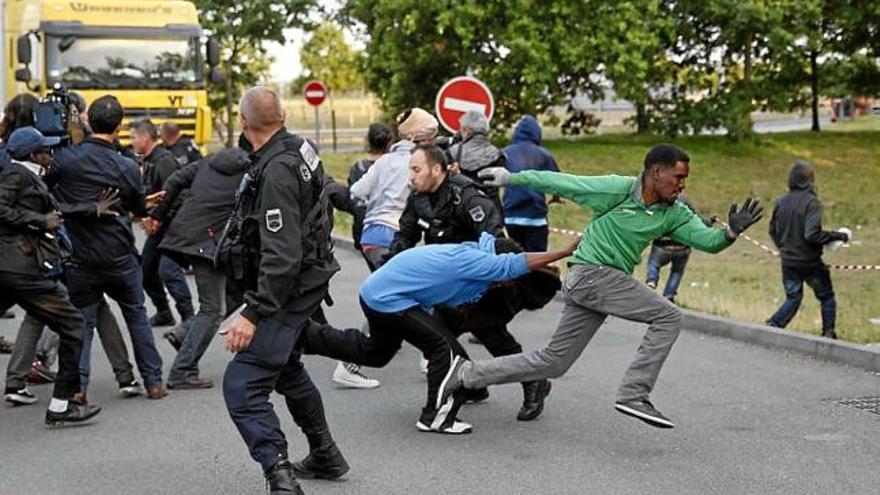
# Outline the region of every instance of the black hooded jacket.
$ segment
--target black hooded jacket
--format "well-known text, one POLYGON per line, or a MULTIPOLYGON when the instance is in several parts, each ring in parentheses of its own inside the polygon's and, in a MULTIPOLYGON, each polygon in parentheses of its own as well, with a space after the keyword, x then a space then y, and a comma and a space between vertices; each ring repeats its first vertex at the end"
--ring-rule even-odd
POLYGON ((151 217, 164 222, 168 221, 169 210, 173 209, 176 200, 184 191, 190 190, 160 245, 160 249, 169 253, 173 257, 180 254, 212 260, 215 247, 215 238, 219 237, 226 221, 233 209, 236 191, 249 163, 248 153, 239 148, 228 148, 204 159, 189 164, 170 176, 164 184, 166 195, 165 201, 151 211, 151 217))
POLYGON ((836 240, 847 240, 843 233, 821 230, 822 206, 815 192, 812 171, 812 165, 798 160, 792 167, 789 174, 789 193, 776 200, 769 228, 770 237, 780 250, 782 262, 787 265, 796 265, 800 266, 820 264, 824 244, 836 240))

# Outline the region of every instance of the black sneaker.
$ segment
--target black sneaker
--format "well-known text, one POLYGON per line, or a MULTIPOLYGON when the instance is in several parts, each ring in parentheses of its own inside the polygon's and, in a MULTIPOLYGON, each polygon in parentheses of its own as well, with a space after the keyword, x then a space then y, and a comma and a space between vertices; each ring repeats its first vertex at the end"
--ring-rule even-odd
POLYGON ((182 346, 182 342, 181 341, 174 331, 170 331, 163 333, 163 337, 175 350, 175 351, 179 352, 182 346))
POLYGON ((176 321, 170 309, 166 310, 160 311, 153 315, 149 320, 151 327, 160 327, 175 326, 176 321))
POLYGON ((25 405, 30 405, 37 402, 37 398, 26 386, 20 389, 10 388, 6 388, 4 395, 4 400, 14 406, 25 405))
POLYGON ((436 401, 436 408, 440 409, 443 404, 446 403, 457 390, 463 387, 459 374, 462 366, 468 360, 460 356, 456 355, 452 359, 449 369, 441 382, 436 401))
POLYGON ((287 460, 282 460, 265 473, 267 494, 272 495, 304 495, 303 490, 297 482, 293 474, 291 463, 287 460))
POLYGON ((118 392, 118 397, 125 399, 134 397, 139 396, 143 394, 143 389, 137 380, 133 380, 128 383, 119 383, 118 392))
POLYGON ((660 428, 674 428, 674 423, 657 410, 649 400, 642 401, 620 402, 615 403, 615 409, 622 413, 639 419, 652 426, 660 428))
POLYGON ((45 423, 47 427, 61 427, 70 424, 76 424, 85 422, 100 413, 102 407, 92 404, 87 404, 81 405, 69 400, 67 408, 64 412, 55 412, 47 410, 45 418, 45 423))

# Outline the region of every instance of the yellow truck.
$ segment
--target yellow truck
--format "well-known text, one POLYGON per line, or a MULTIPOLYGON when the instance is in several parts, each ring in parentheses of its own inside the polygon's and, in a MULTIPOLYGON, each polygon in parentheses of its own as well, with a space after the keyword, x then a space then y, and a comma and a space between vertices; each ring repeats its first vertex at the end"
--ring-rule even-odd
MULTIPOLYGON (((178 123, 183 134, 190 135, 200 147, 211 139, 211 116, 205 88, 206 79, 217 77, 216 67, 219 57, 217 44, 210 39, 203 54, 202 31, 193 2, 171 0, 0 0, 3 14, 3 32, 0 50, 4 63, 4 72, 0 86, 0 100, 3 104, 16 94, 29 92, 39 97, 46 94, 58 82, 83 96, 88 103, 105 94, 114 94, 125 108, 125 123, 147 118, 158 124, 168 120, 178 123)), ((127 141, 127 131, 123 131, 122 140, 127 141)))

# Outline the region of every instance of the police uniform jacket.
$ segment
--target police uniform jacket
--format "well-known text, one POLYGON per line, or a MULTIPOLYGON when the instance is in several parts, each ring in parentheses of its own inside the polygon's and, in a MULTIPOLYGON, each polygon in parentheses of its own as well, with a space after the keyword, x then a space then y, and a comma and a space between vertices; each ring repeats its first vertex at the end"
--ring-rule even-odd
POLYGON ((455 243, 478 240, 482 231, 497 236, 503 236, 503 218, 496 202, 484 193, 474 181, 460 174, 450 173, 438 189, 431 194, 411 193, 399 223, 400 229, 390 249, 392 255, 413 247, 424 237, 425 244, 455 243))
POLYGON ((246 307, 242 314, 252 322, 283 312, 312 312, 327 295, 330 278, 340 268, 331 251, 329 219, 327 213, 327 200, 323 192, 324 182, 323 168, 316 152, 306 141, 282 128, 263 146, 251 155, 252 168, 247 172, 254 177, 251 193, 246 192, 241 206, 245 221, 257 227, 258 239, 245 240, 253 247, 253 242, 258 242, 259 252, 256 261, 257 281, 245 294, 246 307))
POLYGON ((165 148, 172 153, 180 166, 186 165, 202 159, 202 155, 199 149, 188 136, 183 136, 173 145, 165 148))

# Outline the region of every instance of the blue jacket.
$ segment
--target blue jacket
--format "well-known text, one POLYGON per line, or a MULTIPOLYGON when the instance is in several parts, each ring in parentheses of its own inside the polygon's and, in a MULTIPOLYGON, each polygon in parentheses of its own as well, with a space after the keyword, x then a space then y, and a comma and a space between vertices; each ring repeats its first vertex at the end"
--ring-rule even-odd
POLYGON ((515 279, 529 272, 525 253, 496 255, 494 245, 495 238, 487 233, 483 233, 478 242, 467 242, 459 244, 437 244, 418 247, 406 250, 394 257, 366 279, 360 288, 360 296, 371 309, 384 313, 396 313, 418 306, 426 310, 441 304, 454 307, 473 302, 482 297, 492 283, 515 279))
MULTIPOLYGON (((552 155, 544 148, 540 146, 542 132, 539 124, 534 117, 527 115, 516 126, 513 137, 513 143, 504 149, 507 159, 506 166, 513 173, 526 170, 560 171, 552 155)), ((544 219, 547 214, 547 206, 544 194, 529 188, 511 186, 506 189, 503 201, 505 219, 513 218, 544 219)))

